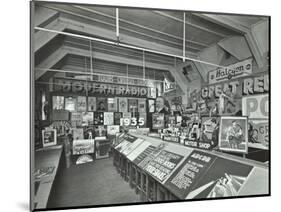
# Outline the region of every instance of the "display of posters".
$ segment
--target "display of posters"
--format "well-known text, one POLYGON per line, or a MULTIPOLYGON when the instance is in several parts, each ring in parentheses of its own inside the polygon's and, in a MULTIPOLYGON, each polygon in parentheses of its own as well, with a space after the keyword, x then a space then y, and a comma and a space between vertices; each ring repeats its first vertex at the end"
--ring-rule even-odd
POLYGON ((248 143, 249 147, 261 149, 268 150, 269 146, 269 124, 267 119, 265 120, 256 120, 250 119, 252 120, 248 120, 248 129, 249 139, 248 143))
POLYGON ((114 112, 114 125, 120 125, 120 120, 122 117, 122 113, 120 112, 114 112))
POLYGON ((244 185, 253 168, 253 166, 248 165, 244 164, 224 158, 217 157, 209 169, 205 169, 204 177, 200 178, 192 187, 189 193, 186 197, 186 199, 199 199, 212 198, 233 197, 237 197, 241 189, 244 185))
POLYGON ((219 134, 219 144, 218 146, 220 150, 241 153, 247 153, 248 151, 248 128, 247 117, 237 117, 227 116, 225 117, 221 117, 220 127, 219 134))
POLYGON ((94 113, 92 112, 82 112, 82 126, 89 126, 93 125, 94 121, 94 113))
POLYGON ((107 104, 107 98, 99 97, 97 97, 97 111, 101 112, 102 111, 108 111, 107 104))
POLYGON ((46 130, 42 130, 42 135, 43 147, 45 147, 52 146, 57 144, 57 131, 54 129, 44 129, 46 130))
POLYGON ((206 153, 195 150, 194 150, 177 169, 165 183, 165 184, 169 189, 171 191, 178 197, 181 199, 185 199, 188 194, 193 190, 193 188, 203 176, 206 177, 205 173, 216 159, 216 156, 206 153))
POLYGON ((183 158, 183 156, 175 153, 164 150, 162 150, 155 158, 148 163, 144 169, 146 171, 152 176, 159 181, 162 182, 166 179, 167 179, 169 175, 177 166, 181 161, 183 158))
POLYGON ((83 128, 73 128, 72 131, 74 141, 75 140, 84 139, 84 133, 83 128))
POLYGON ((53 110, 59 110, 64 109, 64 96, 53 96, 52 98, 53 110))
POLYGON ((119 112, 125 113, 128 112, 128 107, 127 98, 118 98, 119 112))
POLYGON ((73 145, 72 154, 75 155, 91 154, 94 153, 95 149, 95 143, 94 139, 81 139, 77 140, 73 140, 73 145))
POLYGON ((87 106, 86 97, 84 96, 78 96, 77 99, 77 111, 85 112, 87 110, 87 106))
POLYGON ((112 112, 104 112, 104 125, 113 125, 114 123, 114 113, 112 112))
POLYGON ((82 126, 82 113, 80 112, 71 112, 71 123, 72 127, 81 126, 82 126))
POLYGON ((146 99, 138 99, 138 112, 141 113, 146 113, 146 99))
POLYGON ((67 110, 71 112, 74 111, 76 111, 77 101, 77 99, 73 97, 69 97, 65 98, 65 110, 67 110))
POLYGON ((242 99, 242 112, 243 116, 247 116, 248 118, 255 119, 268 119, 269 115, 269 98, 268 94, 263 94, 261 95, 255 95, 244 97, 242 99))
POLYGON ((227 66, 229 67, 222 68, 218 68, 215 70, 209 71, 208 74, 208 80, 209 84, 211 84, 237 78, 240 77, 247 76, 250 74, 252 74, 252 59, 246 59, 248 60, 241 61, 237 63, 227 66))
POLYGON ((99 126, 95 126, 94 131, 95 129, 95 137, 106 137, 107 133, 107 129, 106 126, 100 125, 99 126))
POLYGON ((212 148, 217 147, 218 145, 218 138, 219 128, 220 118, 218 117, 210 117, 202 116, 201 119, 201 123, 200 136, 199 140, 202 142, 205 142, 210 144, 212 148))
POLYGON ((96 97, 88 97, 88 111, 96 111, 96 107, 97 103, 96 101, 96 97))
POLYGON ((109 98, 107 99, 108 101, 108 105, 107 103, 108 107, 108 111, 111 112, 117 112, 117 98, 109 98))
POLYGON ((94 112, 94 125, 103 125, 104 123, 104 113, 102 112, 94 112))
POLYGON ((165 123, 164 114, 162 113, 155 113, 153 114, 152 115, 152 128, 155 129, 163 129, 165 127, 165 123))
POLYGON ((115 135, 120 132, 120 126, 118 125, 108 125, 107 128, 107 134, 110 135, 115 135))
POLYGON ((148 102, 148 110, 150 113, 154 113, 155 111, 155 100, 149 99, 148 102))

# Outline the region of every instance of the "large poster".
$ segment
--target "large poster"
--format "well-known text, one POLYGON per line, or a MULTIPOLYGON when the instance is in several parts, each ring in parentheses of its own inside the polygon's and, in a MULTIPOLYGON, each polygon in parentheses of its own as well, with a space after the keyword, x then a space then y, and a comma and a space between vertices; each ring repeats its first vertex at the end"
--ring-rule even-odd
POLYGON ((255 119, 267 119, 269 116, 269 98, 268 94, 264 94, 262 95, 256 95, 244 97, 242 99, 242 112, 243 116, 248 116, 248 118, 255 119))
POLYGON ((74 140, 73 143, 73 155, 78 155, 85 154, 94 153, 95 147, 95 141, 92 139, 81 139, 77 140, 74 140))
POLYGON ((144 170, 146 171, 155 178, 162 183, 169 175, 177 166, 181 161, 183 158, 183 156, 175 153, 164 150, 162 150, 159 155, 158 155, 152 160, 147 164, 144 170))
POLYGON ((256 120, 250 119, 252 120, 248 120, 249 130, 248 128, 249 138, 249 147, 250 147, 261 149, 268 150, 269 144, 269 125, 268 120, 256 120))

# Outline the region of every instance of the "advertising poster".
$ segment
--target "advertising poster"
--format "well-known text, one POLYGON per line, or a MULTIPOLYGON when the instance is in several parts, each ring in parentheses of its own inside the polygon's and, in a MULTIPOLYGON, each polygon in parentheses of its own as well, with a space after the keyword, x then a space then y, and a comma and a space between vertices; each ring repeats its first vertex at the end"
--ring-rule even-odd
POLYGON ((96 111, 96 107, 97 103, 96 101, 96 97, 88 97, 88 111, 96 111))
POLYGON ((268 120, 255 120, 252 119, 248 120, 248 126, 249 142, 248 140, 249 147, 261 149, 268 150, 269 146, 269 125, 268 120))
POLYGON ((94 112, 94 125, 103 125, 104 123, 104 113, 102 112, 94 112))
POLYGON ((107 128, 107 134, 110 135, 115 135, 120 132, 120 126, 118 125, 108 125, 107 128))
POLYGON ((128 112, 128 107, 127 98, 118 98, 119 113, 120 112, 124 113, 128 112))
POLYGON ((94 122, 94 113, 92 112, 82 112, 82 126, 92 126, 94 122))
POLYGON ((141 113, 146 113, 146 99, 139 99, 138 102, 138 112, 141 113))
POLYGON ((162 129, 165 127, 165 123, 164 114, 162 113, 157 114, 155 113, 153 114, 152 115, 152 128, 155 129, 162 129))
POLYGON ((69 97, 65 98, 65 110, 67 110, 71 112, 74 111, 76 111, 77 101, 77 99, 73 97, 69 97))
POLYGON ((77 155, 88 154, 94 153, 95 149, 95 141, 92 139, 81 139, 77 140, 74 140, 73 143, 73 155, 77 155))
POLYGON ((120 120, 122 117, 122 113, 118 112, 114 112, 114 125, 120 125, 120 120))
POLYGON ((107 139, 103 139, 105 140, 96 140, 96 159, 100 159, 107 158, 109 157, 109 153, 111 145, 111 142, 107 139))
POLYGON ((259 95, 247 96, 242 98, 242 112, 243 116, 247 116, 250 119, 268 119, 269 115, 269 98, 268 94, 262 94, 264 95, 259 95))
POLYGON ((97 111, 101 112, 104 111, 108 111, 107 104, 107 98, 99 97, 97 99, 97 111))
POLYGON ((71 123, 72 127, 81 126, 82 126, 82 113, 80 112, 71 112, 71 123))
POLYGON ((83 126, 84 135, 84 139, 93 139, 94 138, 95 130, 94 132, 94 127, 92 126, 88 127, 88 126, 84 127, 83 126))
POLYGON ((220 118, 218 117, 212 117, 202 116, 201 119, 201 123, 200 136, 199 141, 209 143, 211 146, 213 148, 218 146, 218 138, 219 128, 220 118))
POLYGON ((223 151, 227 151, 241 153, 247 153, 248 151, 248 128, 247 117, 237 117, 227 116, 225 117, 221 117, 221 120, 219 134, 219 149, 223 151))
POLYGON ((132 112, 133 113, 138 112, 138 99, 128 99, 128 112, 132 112))
POLYGON ((240 191, 253 168, 253 166, 248 165, 237 162, 223 158, 218 157, 214 162, 211 167, 208 168, 204 174, 204 177, 201 177, 191 189, 189 193, 185 199, 199 199, 212 198, 233 197, 238 196, 239 191, 240 191))
POLYGON ((104 112, 104 125, 113 125, 114 123, 114 113, 112 112, 104 112))
POLYGON ((190 193, 201 178, 206 177, 205 173, 216 159, 216 156, 206 153, 195 150, 194 150, 177 169, 165 183, 165 187, 166 185, 175 195, 181 199, 185 199, 188 194, 190 193))
POLYGON ((117 112, 117 98, 110 98, 106 99, 108 100, 108 111, 111 112, 117 112))
POLYGON ((162 150, 159 155, 158 155, 152 160, 148 163, 144 169, 147 172, 156 179, 161 182, 162 182, 166 179, 167 179, 170 174, 177 166, 181 161, 183 158, 183 156, 164 150, 162 150))
POLYGON ((78 96, 77 99, 77 111, 85 112, 87 110, 87 106, 86 97, 84 96, 78 96))
POLYGON ((64 96, 53 96, 52 98, 53 110, 59 110, 64 109, 64 96))

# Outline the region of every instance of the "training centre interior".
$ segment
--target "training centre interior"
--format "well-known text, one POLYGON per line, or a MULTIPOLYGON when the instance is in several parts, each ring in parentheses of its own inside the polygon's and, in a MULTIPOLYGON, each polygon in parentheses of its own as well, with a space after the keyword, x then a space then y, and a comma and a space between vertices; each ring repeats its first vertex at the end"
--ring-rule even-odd
POLYGON ((83 4, 31 1, 31 112, 31 205, 32 209, 49 209, 60 208, 190 200, 253 196, 269 195, 270 153, 270 100, 270 54, 269 40, 270 18, 266 16, 231 14, 108 6, 83 4))

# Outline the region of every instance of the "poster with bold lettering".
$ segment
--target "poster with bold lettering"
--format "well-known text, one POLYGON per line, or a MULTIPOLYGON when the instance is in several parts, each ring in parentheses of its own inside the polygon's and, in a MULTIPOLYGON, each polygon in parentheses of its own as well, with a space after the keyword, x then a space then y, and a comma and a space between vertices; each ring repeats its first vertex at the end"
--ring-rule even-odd
POLYGON ((164 182, 164 180, 168 178, 171 173, 177 166, 181 161, 183 158, 183 156, 175 153, 164 150, 162 150, 159 155, 158 155, 152 160, 148 163, 144 169, 146 171, 153 177, 159 181, 160 182, 164 182))
POLYGON ((249 147, 266 150, 268 150, 269 142, 269 129, 268 120, 248 120, 248 125, 249 125, 248 129, 249 139, 249 147))
POLYGON ((243 116, 248 116, 248 118, 253 119, 268 119, 269 115, 269 98, 268 94, 264 94, 262 95, 256 95, 244 97, 242 99, 242 112, 243 116))

